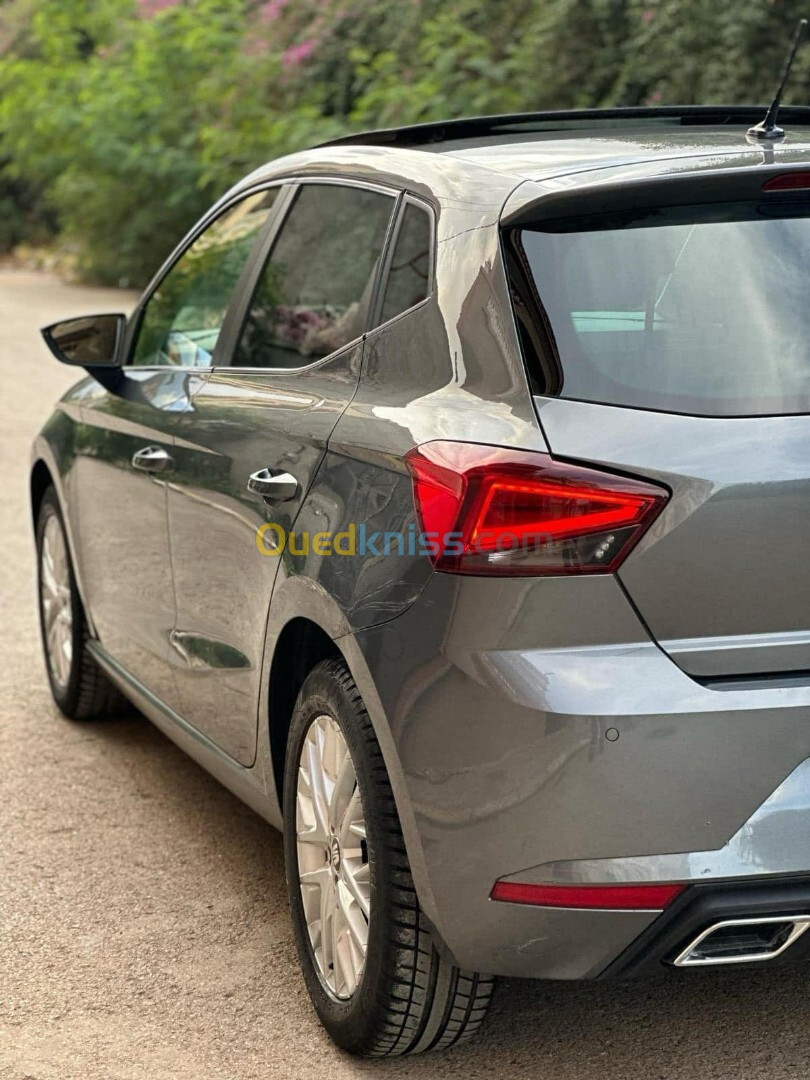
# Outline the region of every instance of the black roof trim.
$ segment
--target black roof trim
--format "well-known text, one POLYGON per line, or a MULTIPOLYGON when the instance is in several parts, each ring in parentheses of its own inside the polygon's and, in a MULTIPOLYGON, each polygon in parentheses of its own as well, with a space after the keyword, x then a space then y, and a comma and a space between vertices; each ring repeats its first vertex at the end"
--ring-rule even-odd
MULTIPOLYGON (((324 142, 319 146, 362 145, 420 146, 467 138, 549 132, 612 128, 639 121, 658 121, 690 126, 748 125, 761 121, 767 110, 767 105, 725 106, 719 105, 634 107, 607 109, 566 110, 522 113, 453 119, 353 134, 324 142)), ((787 125, 810 126, 810 106, 782 106, 779 118, 787 125)))

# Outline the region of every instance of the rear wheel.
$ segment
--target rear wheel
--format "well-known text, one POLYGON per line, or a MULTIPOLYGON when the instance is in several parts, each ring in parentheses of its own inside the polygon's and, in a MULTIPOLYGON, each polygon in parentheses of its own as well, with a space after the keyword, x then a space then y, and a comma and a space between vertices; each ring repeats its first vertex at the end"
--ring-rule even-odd
POLYGON ((41 502, 36 528, 40 628, 47 673, 53 698, 62 712, 71 719, 88 719, 107 715, 122 704, 122 699, 88 652, 86 646, 88 632, 71 562, 62 515, 54 489, 49 486, 41 502))
POLYGON ((294 932, 307 986, 319 1017, 334 1040, 346 1050, 369 1056, 399 1055, 450 1047, 474 1034, 486 1015, 494 983, 490 977, 458 969, 419 908, 388 776, 376 738, 356 686, 342 661, 320 662, 304 683, 295 709, 287 749, 284 794, 285 859, 294 932))

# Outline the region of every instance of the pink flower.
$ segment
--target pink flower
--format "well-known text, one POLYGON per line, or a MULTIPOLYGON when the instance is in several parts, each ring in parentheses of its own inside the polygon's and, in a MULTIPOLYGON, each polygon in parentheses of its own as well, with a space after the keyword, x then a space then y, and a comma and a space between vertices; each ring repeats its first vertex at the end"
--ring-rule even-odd
POLYGON ((663 96, 662 91, 659 89, 654 91, 648 96, 647 100, 647 104, 652 105, 659 104, 662 100, 663 96))
POLYGON ((174 6, 179 0, 136 0, 138 8, 138 14, 148 19, 162 11, 174 6))
POLYGON ((316 39, 308 39, 300 43, 289 46, 284 52, 282 56, 282 62, 285 67, 290 68, 298 66, 311 55, 316 46, 316 39))
POLYGON ((648 23, 651 22, 655 15, 654 9, 648 8, 643 10, 641 14, 641 18, 644 23, 648 23))
POLYGON ((288 0, 269 0, 269 2, 264 3, 260 10, 260 19, 267 22, 275 20, 281 13, 288 3, 288 0))

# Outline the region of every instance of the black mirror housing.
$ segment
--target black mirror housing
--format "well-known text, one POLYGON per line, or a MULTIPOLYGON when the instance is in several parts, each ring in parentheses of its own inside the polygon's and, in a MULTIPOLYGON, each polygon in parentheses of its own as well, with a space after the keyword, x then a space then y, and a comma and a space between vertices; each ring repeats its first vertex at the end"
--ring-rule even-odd
POLYGON ((103 314, 63 320, 41 329, 42 335, 51 352, 60 362, 89 369, 107 368, 119 368, 123 361, 123 345, 126 317, 122 314, 103 314))

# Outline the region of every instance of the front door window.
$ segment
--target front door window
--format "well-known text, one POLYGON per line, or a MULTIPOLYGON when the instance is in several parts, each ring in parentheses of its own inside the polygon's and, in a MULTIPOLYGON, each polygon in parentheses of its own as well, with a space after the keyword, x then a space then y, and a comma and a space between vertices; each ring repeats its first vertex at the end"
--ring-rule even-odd
POLYGON ((138 366, 210 367, 221 329, 235 288, 260 231, 267 220, 278 192, 277 187, 246 197, 219 216, 186 250, 159 283, 144 308, 131 363, 138 366))

